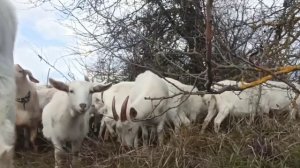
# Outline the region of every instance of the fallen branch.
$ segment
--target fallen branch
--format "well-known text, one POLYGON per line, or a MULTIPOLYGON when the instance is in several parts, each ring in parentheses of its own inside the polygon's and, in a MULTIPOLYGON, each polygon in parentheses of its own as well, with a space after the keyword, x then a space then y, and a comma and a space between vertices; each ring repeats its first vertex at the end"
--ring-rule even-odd
MULTIPOLYGON (((239 87, 243 90, 249 88, 254 87, 263 83, 267 82, 269 80, 273 79, 274 76, 285 74, 295 71, 300 70, 300 66, 285 66, 287 67, 282 67, 278 68, 278 71, 273 73, 272 72, 268 72, 272 74, 270 75, 266 75, 268 76, 262 77, 261 79, 245 84, 243 84, 239 87)), ((265 69, 264 71, 266 71, 265 69)), ((297 88, 296 90, 298 90, 297 88)))

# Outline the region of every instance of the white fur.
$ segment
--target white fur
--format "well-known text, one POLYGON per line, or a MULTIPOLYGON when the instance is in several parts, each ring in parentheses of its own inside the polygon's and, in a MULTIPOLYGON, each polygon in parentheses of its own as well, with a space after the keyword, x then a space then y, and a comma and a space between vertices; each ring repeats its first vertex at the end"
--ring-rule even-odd
MULTIPOLYGON (((213 117, 217 114, 217 115, 214 120, 214 126, 215 132, 219 132, 220 126, 222 122, 229 114, 234 115, 251 115, 251 121, 253 121, 255 114, 256 110, 259 109, 258 98, 259 91, 257 87, 253 87, 242 91, 243 92, 237 91, 226 91, 220 94, 216 94, 212 96, 211 95, 210 105, 209 103, 208 113, 204 121, 201 132, 203 133, 206 128, 213 117)), ((218 82, 218 84, 222 84, 226 86, 229 85, 235 85, 239 86, 243 83, 239 82, 227 80, 225 80, 223 81, 218 82)), ((213 88, 220 88, 220 86, 214 84, 213 88)))
MULTIPOLYGON (((252 88, 247 89, 241 92, 239 91, 226 91, 220 94, 216 94, 211 97, 208 113, 204 121, 203 126, 201 132, 203 132, 213 117, 217 114, 216 118, 214 120, 214 126, 215 132, 219 132, 220 125, 222 122, 229 114, 234 115, 251 115, 250 123, 252 123, 257 112, 260 114, 269 114, 270 110, 275 110, 279 111, 287 109, 293 112, 298 111, 295 109, 299 106, 299 97, 296 101, 297 107, 294 107, 291 104, 296 95, 286 84, 282 82, 273 81, 269 81, 261 86, 256 86, 252 88)), ((232 81, 228 80, 218 82, 219 84, 228 85, 232 85, 241 86, 241 82, 232 81)), ((217 85, 212 86, 216 89, 220 89, 221 87, 217 85)), ((298 84, 294 83, 298 89, 300 87, 298 84)))
POLYGON ((54 88, 44 87, 37 87, 37 93, 39 101, 39 105, 41 112, 43 108, 49 103, 53 96, 56 91, 58 91, 58 90, 54 88))
POLYGON ((159 145, 162 145, 163 141, 163 130, 165 119, 165 112, 168 107, 168 99, 158 100, 145 100, 145 97, 156 98, 165 97, 169 96, 168 92, 168 88, 164 81, 159 77, 153 73, 149 71, 145 71, 144 73, 138 75, 136 79, 133 87, 129 94, 129 98, 126 111, 127 119, 126 121, 122 122, 119 120, 116 126, 117 131, 121 138, 123 145, 129 146, 133 146, 137 147, 137 136, 139 128, 141 127, 143 135, 143 144, 145 147, 148 143, 148 131, 146 127, 151 127, 153 132, 158 135, 159 141, 159 145), (135 119, 138 120, 133 122, 130 117, 130 113, 131 109, 135 109, 137 113, 135 119), (148 120, 144 120, 154 116, 160 116, 148 120))
POLYGON ((103 97, 102 98, 101 93, 97 93, 93 94, 93 104, 99 114, 103 114, 103 116, 100 128, 99 136, 101 136, 103 132, 104 127, 105 125, 107 129, 111 135, 115 136, 115 132, 113 129, 114 125, 115 127, 116 122, 113 118, 112 107, 112 103, 113 97, 115 97, 116 103, 116 107, 119 117, 120 115, 120 111, 122 103, 123 100, 128 96, 130 91, 134 85, 134 82, 121 82, 119 83, 114 85, 103 93, 103 97))
POLYGON ((14 105, 15 97, 15 84, 13 66, 14 62, 13 57, 13 52, 16 33, 17 25, 17 21, 13 7, 8 0, 0 0, 0 18, 1 22, 0 27, 0 133, 0 167, 7 168, 13 167, 13 148, 15 140, 15 133, 14 129, 15 121, 15 103, 14 105))
MULTIPOLYGON (((80 81, 74 81, 68 85, 62 84, 54 85, 57 89, 62 90, 62 85, 65 87, 68 86, 62 91, 57 91, 53 96, 51 100, 45 107, 42 114, 43 132, 44 136, 52 141, 55 148, 55 157, 57 168, 63 166, 62 161, 62 156, 64 153, 62 147, 65 142, 70 141, 72 145, 73 160, 72 161, 73 164, 77 164, 78 160, 78 153, 80 149, 82 141, 88 132, 88 123, 89 115, 88 111, 91 105, 92 99, 92 93, 89 91, 96 90, 92 83, 80 81), (81 107, 80 103, 81 104, 85 104, 85 107, 81 107)), ((102 91, 110 86, 110 84, 105 86, 100 85, 102 90, 97 90, 96 92, 102 91)))
MULTIPOLYGON (((285 110, 289 110, 291 115, 290 118, 295 118, 296 113, 298 112, 298 107, 300 102, 300 96, 296 101, 296 106, 292 106, 292 102, 294 98, 295 100, 296 94, 288 85, 283 82, 273 81, 269 81, 262 85, 262 89, 261 104, 263 104, 262 109, 263 107, 262 111, 269 113, 270 110, 280 111, 285 110)), ((300 85, 296 83, 292 83, 297 87, 295 88, 300 89, 300 85)))
POLYGON ((53 99, 46 105, 43 111, 42 119, 44 128, 43 129, 43 133, 45 137, 49 139, 56 138, 63 141, 68 141, 75 140, 80 138, 84 138, 88 130, 87 123, 84 122, 83 117, 87 113, 78 114, 71 108, 71 104, 69 98, 68 99, 68 94, 62 91, 58 91, 53 95, 53 99))
MULTIPOLYGON (((175 131, 182 125, 189 126, 191 122, 195 122, 197 117, 201 112, 205 112, 207 110, 207 106, 205 101, 204 98, 199 95, 180 95, 170 99, 169 102, 171 107, 178 107, 173 110, 169 110, 167 113, 167 118, 173 122, 175 126, 175 131)), ((166 78, 166 81, 165 81, 168 86, 169 90, 169 96, 170 96, 181 93, 182 91, 191 92, 196 92, 199 90, 198 89, 190 85, 186 85, 174 79, 170 78, 166 78)))

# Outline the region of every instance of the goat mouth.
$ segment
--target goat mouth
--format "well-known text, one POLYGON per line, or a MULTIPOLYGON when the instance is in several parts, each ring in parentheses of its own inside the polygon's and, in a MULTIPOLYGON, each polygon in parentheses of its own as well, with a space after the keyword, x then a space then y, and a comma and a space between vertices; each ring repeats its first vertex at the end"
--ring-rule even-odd
POLYGON ((86 109, 80 109, 79 112, 81 113, 85 113, 86 111, 86 109))

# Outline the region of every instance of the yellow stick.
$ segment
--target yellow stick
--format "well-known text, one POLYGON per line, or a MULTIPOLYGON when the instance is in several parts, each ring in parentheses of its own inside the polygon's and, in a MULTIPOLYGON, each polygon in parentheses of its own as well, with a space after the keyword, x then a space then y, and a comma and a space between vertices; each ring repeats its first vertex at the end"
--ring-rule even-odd
POLYGON ((271 75, 268 75, 257 80, 246 84, 242 84, 240 87, 241 89, 245 89, 253 87, 261 84, 267 82, 267 81, 272 79, 273 77, 273 75, 280 75, 284 74, 298 70, 300 70, 300 66, 299 65, 297 66, 293 66, 279 67, 277 72, 275 72, 271 75))

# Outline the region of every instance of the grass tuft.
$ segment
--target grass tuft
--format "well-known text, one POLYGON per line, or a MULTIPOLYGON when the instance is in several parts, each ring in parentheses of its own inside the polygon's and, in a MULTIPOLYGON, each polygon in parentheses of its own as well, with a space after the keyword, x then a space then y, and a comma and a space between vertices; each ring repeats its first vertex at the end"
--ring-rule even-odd
MULTIPOLYGON (((183 127, 178 135, 170 135, 168 142, 163 147, 150 147, 146 149, 141 148, 136 150, 122 150, 118 144, 114 142, 103 142, 92 140, 85 140, 83 144, 81 155, 82 160, 81 165, 85 168, 93 168, 97 167, 106 168, 179 168, 201 168, 205 167, 214 168, 223 167, 227 168, 254 167, 276 168, 291 167, 300 167, 300 123, 296 121, 290 121, 281 116, 275 116, 274 118, 262 117, 257 119, 255 123, 251 125, 247 124, 246 119, 239 120, 230 118, 222 125, 228 125, 218 134, 208 131, 204 134, 200 134, 201 124, 197 124, 188 129, 183 127)), ((15 166, 21 168, 46 168, 54 166, 53 148, 49 150, 38 154, 30 152, 18 152, 16 157, 15 166)))

